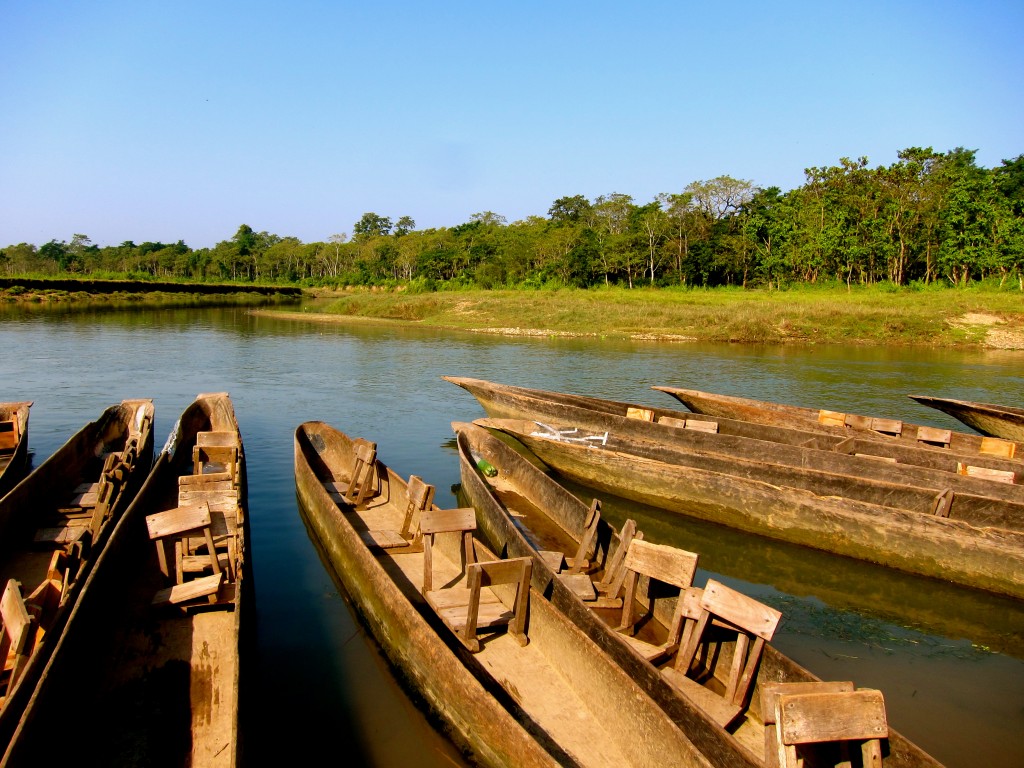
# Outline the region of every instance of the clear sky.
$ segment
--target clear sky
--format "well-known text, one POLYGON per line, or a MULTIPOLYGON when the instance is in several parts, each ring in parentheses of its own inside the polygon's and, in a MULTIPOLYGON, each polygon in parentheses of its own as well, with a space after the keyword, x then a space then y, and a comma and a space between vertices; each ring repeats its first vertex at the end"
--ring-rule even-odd
POLYGON ((723 174, 786 190, 802 184, 806 167, 837 164, 841 157, 867 156, 871 166, 893 164, 901 148, 976 149, 979 164, 989 168, 1024 153, 1024 0, 801 2, 486 2, 305 2, 0 0, 0 245, 70 239, 79 232, 100 245, 182 239, 195 249, 232 237, 240 224, 309 242, 347 231, 368 210, 393 219, 410 215, 420 229, 463 224, 475 212, 492 211, 512 221, 546 213, 561 196, 626 193, 640 203, 723 174))

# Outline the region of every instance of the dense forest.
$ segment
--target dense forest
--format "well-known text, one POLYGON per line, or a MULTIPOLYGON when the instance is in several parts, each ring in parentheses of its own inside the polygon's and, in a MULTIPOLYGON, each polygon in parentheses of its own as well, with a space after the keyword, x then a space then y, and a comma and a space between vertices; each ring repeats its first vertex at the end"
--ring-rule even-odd
POLYGON ((973 280, 995 278, 1024 290, 1024 154, 990 170, 977 165, 975 151, 958 148, 945 153, 914 147, 901 152, 893 165, 870 168, 867 158, 841 159, 837 166, 806 169, 804 185, 787 192, 726 176, 691 183, 680 192, 659 194, 654 200, 640 204, 627 194, 613 193, 590 200, 580 194, 554 200, 546 214, 511 223, 489 210, 473 215, 468 222, 448 228, 417 230, 412 218, 365 213, 348 234, 333 235, 325 242, 304 243, 294 237, 258 232, 246 224, 213 248, 190 249, 185 243, 133 242, 98 248, 84 233, 38 246, 23 243, 0 249, 0 274, 121 275, 138 279, 264 282, 345 285, 408 285, 421 290, 445 287, 638 286, 760 286, 773 288, 801 282, 839 281, 849 284, 934 282, 963 286, 973 280))

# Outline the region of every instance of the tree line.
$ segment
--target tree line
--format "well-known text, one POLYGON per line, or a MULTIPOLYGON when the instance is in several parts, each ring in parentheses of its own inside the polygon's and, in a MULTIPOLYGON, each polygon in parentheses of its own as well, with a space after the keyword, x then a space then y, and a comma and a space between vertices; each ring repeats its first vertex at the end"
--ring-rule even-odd
POLYGON ((976 151, 959 148, 943 153, 927 148, 908 148, 889 166, 869 167, 867 158, 842 158, 837 166, 806 168, 804 184, 787 192, 724 176, 691 183, 678 193, 662 193, 645 204, 617 191, 591 200, 580 194, 553 201, 546 216, 535 215, 513 223, 488 210, 457 226, 418 230, 411 216, 394 219, 369 211, 347 232, 313 243, 240 226, 234 236, 209 248, 190 249, 185 243, 127 242, 99 248, 83 233, 37 246, 23 243, 0 249, 0 273, 114 275, 165 280, 236 281, 346 285, 411 284, 427 290, 440 287, 641 286, 761 286, 772 288, 802 282, 842 281, 847 284, 939 282, 962 286, 973 280, 996 278, 1024 290, 1024 154, 989 170, 976 164, 976 151))

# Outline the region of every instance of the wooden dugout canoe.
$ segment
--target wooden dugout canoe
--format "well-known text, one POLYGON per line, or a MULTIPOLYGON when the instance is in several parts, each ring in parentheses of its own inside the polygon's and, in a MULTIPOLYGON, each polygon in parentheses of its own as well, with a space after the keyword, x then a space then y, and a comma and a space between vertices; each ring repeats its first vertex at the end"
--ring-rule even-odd
MULTIPOLYGON (((358 451, 367 446, 320 422, 306 422, 295 433, 295 477, 300 506, 310 530, 392 664, 444 722, 454 740, 481 764, 496 766, 608 765, 641 766, 667 762, 687 766, 713 766, 646 693, 564 616, 530 589, 525 647, 507 633, 486 636, 478 653, 470 653, 441 622, 420 593, 424 583, 424 549, 413 545, 387 549, 368 546, 364 537, 402 529, 410 501, 409 484, 374 456, 369 498, 357 506, 337 491, 351 482, 358 451)), ((454 581, 462 569, 459 536, 439 533, 432 554, 434 585, 454 581)), ((479 542, 471 544, 477 560, 493 560, 494 556, 479 542)), ((418 518, 439 510, 429 502, 418 518)), ((501 600, 510 606, 515 597, 500 593, 501 600)))
MULTIPOLYGON (((887 439, 913 443, 921 440, 920 436, 934 434, 931 427, 903 422, 898 420, 821 410, 805 407, 667 386, 655 386, 654 389, 670 394, 692 411, 697 413, 778 426, 799 426, 805 429, 835 432, 850 431, 880 439, 887 439)), ((1004 440, 950 430, 948 447, 954 451, 970 454, 982 453, 1011 458, 1024 456, 1024 442, 1004 440)))
POLYGON ((149 399, 125 400, 106 409, 96 421, 88 423, 0 500, 0 582, 4 635, 0 642, 0 654, 6 661, 0 684, 0 743, 7 744, 89 574, 105 546, 112 529, 133 500, 152 464, 154 404, 149 399))
MULTIPOLYGON (((477 510, 481 530, 495 550, 508 557, 533 557, 533 585, 644 687, 716 764, 764 765, 766 744, 761 690, 771 682, 821 682, 815 675, 766 644, 748 709, 738 726, 726 730, 666 681, 661 669, 671 665, 671 656, 652 664, 638 654, 611 624, 616 612, 594 607, 597 602, 584 602, 566 579, 557 575, 550 565, 552 559, 540 552, 559 552, 567 559, 574 558, 586 531, 591 509, 508 444, 477 425, 455 422, 461 477, 461 490, 477 510), (494 476, 486 476, 480 468, 481 460, 498 471, 494 476)), ((600 521, 593 546, 587 550, 588 565, 583 571, 596 582, 608 577, 605 568, 614 559, 621 540, 606 522, 600 521)), ((900 766, 935 766, 939 763, 891 728, 885 765, 900 766)), ((674 606, 672 600, 658 600, 652 612, 658 627, 646 626, 647 638, 663 638, 674 606)), ((715 670, 720 685, 730 665, 728 647, 715 670)))
POLYGON ((32 401, 0 403, 0 497, 7 493, 23 477, 27 465, 29 414, 32 401))
MULTIPOLYGON (((5 766, 54 765, 66 761, 70 748, 78 765, 125 765, 158 762, 162 765, 236 766, 240 747, 238 731, 240 652, 252 599, 245 492, 246 486, 244 449, 232 405, 227 393, 201 394, 184 410, 133 503, 119 520, 89 577, 1 763, 5 766), (211 528, 222 576, 213 592, 184 602, 167 605, 168 585, 178 579, 162 575, 148 517, 203 504, 210 510, 211 528), (58 722, 73 743, 54 734, 58 722), (212 445, 229 448, 215 458, 212 445)), ((189 530, 183 534, 182 570, 187 587, 208 579, 199 568, 213 569, 203 530, 189 530)))
POLYGON ((945 398, 917 395, 910 395, 911 399, 929 407, 945 412, 982 434, 1015 442, 1019 444, 1024 443, 1024 409, 1008 406, 945 398))
MULTIPOLYGON (((974 471, 1015 478, 1017 482, 1024 482, 1024 461, 976 452, 965 453, 931 444, 905 440, 875 439, 862 433, 825 427, 820 431, 773 426, 715 416, 698 415, 692 412, 659 408, 580 395, 507 385, 465 377, 443 376, 449 381, 471 393, 490 417, 520 419, 564 418, 570 413, 578 427, 596 430, 606 430, 607 416, 627 417, 632 413, 641 413, 656 423, 674 423, 686 428, 689 434, 708 430, 719 435, 760 441, 767 456, 784 451, 763 444, 770 443, 809 450, 853 456, 860 455, 881 459, 908 467, 918 467, 956 474, 974 471)), ((1011 444, 997 441, 1004 448, 1011 444)))
POLYGON ((572 424, 547 423, 542 430, 533 422, 521 420, 483 419, 476 423, 505 432, 526 445, 547 466, 575 481, 629 499, 761 535, 1013 597, 1024 599, 1024 531, 975 525, 962 520, 816 494, 755 479, 646 458, 631 452, 630 440, 618 440, 615 448, 600 446, 602 435, 595 441, 570 441, 551 437, 550 428, 572 430, 572 424))
MULTIPOLYGON (((805 489, 820 495, 841 497, 930 514, 935 512, 975 524, 1024 530, 1024 492, 1020 485, 915 465, 902 464, 870 454, 849 454, 689 428, 691 424, 664 414, 656 415, 651 409, 631 408, 627 412, 639 411, 647 418, 635 418, 573 405, 570 397, 536 396, 504 390, 502 412, 518 411, 523 419, 553 422, 609 434, 613 449, 621 439, 631 442, 627 451, 653 459, 751 478, 773 484, 805 489)), ((1003 476, 1007 480, 1024 481, 1024 467, 1018 472, 966 466, 965 470, 1003 476)))

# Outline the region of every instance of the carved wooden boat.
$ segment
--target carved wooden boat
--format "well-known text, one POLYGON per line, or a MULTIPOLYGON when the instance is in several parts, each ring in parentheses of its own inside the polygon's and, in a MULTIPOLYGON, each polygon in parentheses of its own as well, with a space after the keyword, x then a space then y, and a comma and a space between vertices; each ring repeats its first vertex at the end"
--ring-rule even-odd
MULTIPOLYGON (((480 403, 488 415, 495 418, 572 420, 579 427, 597 431, 609 429, 610 417, 638 417, 658 424, 677 426, 670 432, 659 428, 660 439, 670 439, 673 432, 677 442, 721 453, 735 455, 742 438, 755 441, 755 456, 794 460, 806 467, 811 460, 818 469, 860 476, 867 475, 896 482, 906 482, 906 469, 918 467, 943 473, 926 475, 940 488, 947 488, 949 483, 970 493, 986 494, 987 483, 979 485, 948 478, 945 473, 993 477, 1024 483, 1024 461, 990 454, 964 453, 934 444, 912 441, 875 439, 860 433, 830 428, 820 431, 775 426, 579 395, 507 385, 472 378, 445 376, 447 380, 470 392, 480 403), (847 457, 857 456, 881 459, 894 465, 879 472, 879 464, 856 461, 851 466, 847 457), (822 453, 837 454, 832 459, 822 453)), ((944 439, 949 430, 937 430, 926 435, 944 439)), ((650 427, 637 424, 632 428, 651 432, 650 427)), ((996 441, 997 447, 1013 447, 1005 441, 996 441)))
POLYGON ((945 398, 917 395, 909 395, 912 399, 922 404, 949 414, 966 425, 985 435, 1019 443, 1024 443, 1024 408, 945 398))
MULTIPOLYGON (((435 607, 446 603, 434 594, 466 594, 466 575, 494 565, 494 556, 478 541, 467 541, 462 528, 434 534, 433 521, 449 514, 473 520, 473 510, 437 510, 428 486, 416 477, 406 481, 376 458, 374 444, 353 439, 321 422, 306 422, 295 433, 295 475, 300 508, 327 565, 337 573, 367 625, 403 678, 442 720, 454 740, 480 764, 518 766, 654 765, 669 758, 677 765, 720 765, 701 753, 645 692, 560 612, 534 592, 524 571, 519 587, 503 593, 497 586, 480 598, 492 620, 516 610, 513 626, 519 620, 521 600, 530 595, 524 647, 517 629, 480 638, 470 635, 466 623, 458 630, 452 613, 435 607)), ((510 563, 521 569, 529 559, 510 563)))
MULTIPOLYGON (((925 439, 929 441, 938 432, 931 427, 903 422, 899 420, 858 415, 771 402, 667 386, 657 386, 653 389, 669 393, 692 411, 697 413, 778 426, 797 426, 807 429, 840 433, 844 431, 868 435, 881 439, 887 439, 914 443, 925 439)), ((1024 456, 1024 442, 990 438, 968 433, 949 430, 948 448, 959 452, 988 454, 1010 458, 1024 456)))
MULTIPOLYGON (((460 461, 461 491, 477 510, 481 531, 495 550, 509 557, 533 557, 533 585, 626 671, 680 724, 702 751, 721 763, 771 764, 772 733, 765 727, 764 695, 773 683, 821 683, 818 678, 769 645, 765 645, 745 711, 727 730, 689 696, 670 681, 673 662, 680 649, 671 649, 652 663, 643 655, 644 643, 659 644, 668 634, 675 606, 671 597, 646 602, 652 618, 637 635, 639 644, 615 626, 623 610, 609 607, 615 596, 578 582, 580 578, 607 585, 618 576, 608 572, 622 567, 621 547, 629 546, 630 522, 625 523, 621 537, 597 513, 560 485, 509 444, 477 425, 455 422, 455 430, 460 461)), ((890 728, 886 764, 894 766, 938 765, 932 758, 890 728)), ((706 687, 725 686, 734 650, 727 645, 706 687)))
POLYGON ((243 619, 249 611, 251 581, 247 550, 246 480, 244 451, 232 404, 226 393, 202 394, 185 409, 132 504, 119 520, 89 576, 3 759, 2 765, 53 765, 67 760, 68 741, 54 735, 54 723, 67 723, 70 711, 74 712, 74 761, 86 764, 128 764, 156 761, 163 765, 235 766, 238 759, 239 656, 243 619), (161 573, 161 548, 167 556, 168 574, 161 573), (217 554, 217 569, 208 547, 211 540, 217 554))
POLYGON ((0 655, 6 662, 0 682, 0 742, 6 744, 18 722, 90 572, 108 541, 110 533, 137 493, 151 465, 153 449, 152 423, 154 410, 152 400, 126 400, 105 410, 100 417, 82 428, 0 500, 0 609, 3 625, 0 655))
POLYGON ((542 462, 574 481, 627 498, 761 535, 1013 597, 1024 598, 1024 531, 977 524, 953 517, 904 510, 861 501, 826 496, 749 477, 645 457, 636 440, 627 435, 584 433, 571 424, 549 419, 543 427, 526 420, 481 419, 478 423, 505 432, 525 444, 542 462))
POLYGON ((632 450, 648 458, 730 474, 741 475, 773 484, 805 489, 820 495, 834 496, 931 514, 936 513, 986 525, 1024 530, 1024 494, 1019 483, 1024 482, 1024 466, 1017 462, 984 462, 1004 469, 955 462, 959 471, 952 472, 945 453, 932 460, 932 452, 902 448, 897 455, 924 454, 935 467, 901 463, 872 451, 880 444, 862 440, 859 453, 829 451, 790 442, 781 443, 749 436, 717 432, 717 423, 681 419, 666 412, 621 404, 620 413, 610 412, 615 403, 606 400, 603 409, 586 407, 588 403, 579 396, 525 390, 475 381, 466 387, 489 406, 484 410, 521 414, 517 417, 540 422, 554 421, 593 431, 614 433, 616 439, 629 437, 635 441, 632 450), (500 399, 500 407, 491 406, 500 399))
POLYGON ((0 497, 7 493, 24 475, 27 464, 29 413, 32 401, 0 403, 0 497))

